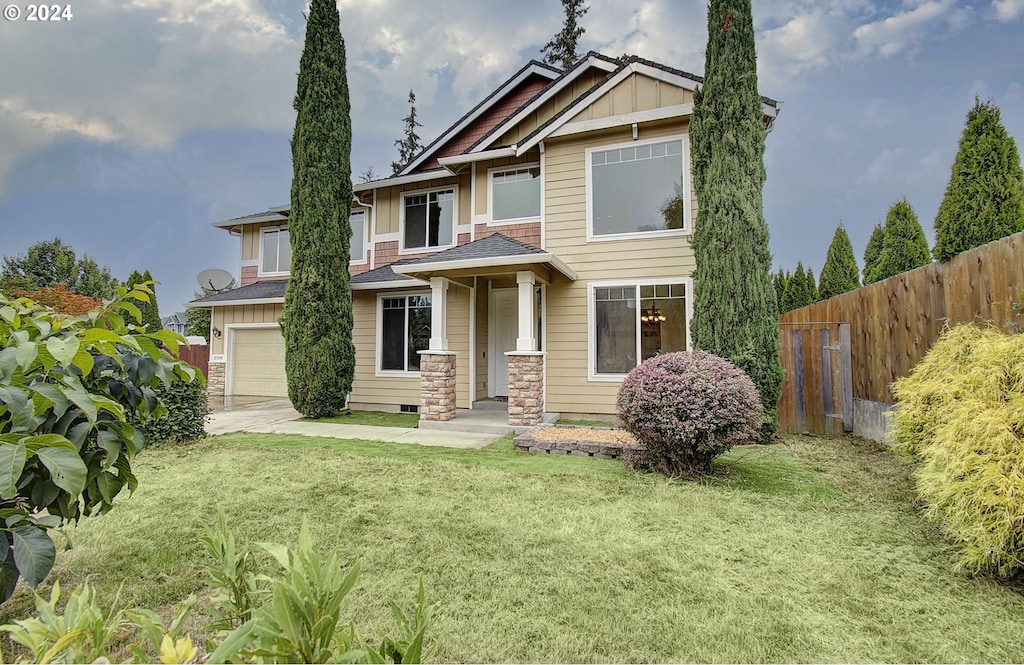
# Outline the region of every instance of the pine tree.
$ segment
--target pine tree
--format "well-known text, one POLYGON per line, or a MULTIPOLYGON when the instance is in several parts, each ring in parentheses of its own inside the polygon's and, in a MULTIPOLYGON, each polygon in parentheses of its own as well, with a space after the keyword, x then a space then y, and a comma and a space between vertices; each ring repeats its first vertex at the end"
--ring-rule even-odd
POLYGON ((919 221, 905 198, 893 203, 886 218, 882 251, 871 277, 872 282, 879 281, 906 271, 928 264, 931 258, 926 238, 919 221))
POLYGON ((818 290, 821 299, 827 299, 843 293, 857 289, 860 285, 859 272, 851 242, 841 222, 837 228, 827 252, 826 260, 821 272, 818 290))
POLYGON ((772 281, 776 294, 776 300, 780 306, 780 312, 785 311, 781 309, 781 305, 784 300, 789 278, 789 274, 781 268, 772 276, 772 281))
POLYGON ((766 130, 757 85, 755 45, 750 0, 711 0, 708 12, 708 42, 706 52, 706 71, 703 86, 696 92, 690 128, 694 185, 699 208, 695 224, 694 247, 696 263, 694 275, 695 303, 692 330, 694 346, 734 361, 749 375, 759 390, 764 410, 762 441, 769 442, 778 428, 777 410, 783 376, 779 358, 778 305, 770 274, 769 231, 764 219, 762 193, 765 176, 763 157, 766 130))
POLYGON ((805 288, 808 295, 808 300, 807 304, 812 304, 820 300, 819 293, 816 280, 812 269, 808 268, 805 279, 806 280, 806 284, 805 288))
POLYGON ((877 223, 874 228, 866 246, 863 258, 864 262, 863 274, 865 286, 877 280, 872 277, 877 270, 877 265, 881 256, 885 231, 882 223, 877 223))
POLYGON ((570 69, 578 59, 577 50, 579 38, 585 33, 585 28, 578 25, 578 19, 582 18, 590 8, 583 0, 562 0, 565 17, 562 30, 540 50, 544 55, 543 62, 558 66, 565 70, 570 69))
POLYGON ((416 120, 415 93, 410 89, 408 100, 410 107, 409 113, 403 120, 404 129, 403 138, 399 139, 394 142, 400 152, 398 161, 392 163, 392 176, 396 175, 410 163, 421 150, 420 138, 416 132, 416 128, 423 126, 416 120))
MULTIPOLYGON (((148 332, 156 332, 162 328, 162 322, 159 315, 158 306, 156 300, 155 285, 149 285, 154 292, 151 298, 150 302, 133 301, 140 311, 141 315, 141 323, 138 325, 145 325, 148 332)), ((135 285, 153 281, 150 273, 147 269, 144 274, 137 271, 132 271, 125 285, 130 289, 135 285)), ((138 323, 130 318, 130 323, 138 323)))
POLYGON ((812 275, 805 271, 802 262, 798 262, 796 270, 790 278, 780 310, 786 312, 801 308, 816 301, 816 289, 812 275))
POLYGON ((349 214, 352 200, 350 107, 344 44, 340 31, 340 20, 335 0, 312 0, 300 64, 294 105, 297 114, 292 143, 293 173, 289 235, 292 248, 291 272, 286 294, 282 327, 285 338, 286 364, 289 398, 296 409, 305 416, 316 418, 332 415, 343 408, 353 380, 355 357, 352 336, 352 308, 348 266, 350 234, 349 214))
POLYGON ((935 258, 944 261, 964 251, 1024 230, 1024 174, 1016 144, 1001 123, 1001 112, 993 101, 983 102, 976 96, 974 107, 969 111, 948 185, 934 224, 936 235, 935 258))

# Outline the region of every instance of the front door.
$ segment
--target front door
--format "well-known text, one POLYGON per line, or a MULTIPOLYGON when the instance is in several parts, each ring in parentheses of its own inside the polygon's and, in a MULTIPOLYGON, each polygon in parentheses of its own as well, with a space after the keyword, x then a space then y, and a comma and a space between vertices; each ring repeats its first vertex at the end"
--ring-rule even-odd
POLYGON ((518 333, 518 290, 513 288, 491 290, 489 326, 490 379, 488 397, 508 396, 508 362, 506 352, 515 350, 518 333))

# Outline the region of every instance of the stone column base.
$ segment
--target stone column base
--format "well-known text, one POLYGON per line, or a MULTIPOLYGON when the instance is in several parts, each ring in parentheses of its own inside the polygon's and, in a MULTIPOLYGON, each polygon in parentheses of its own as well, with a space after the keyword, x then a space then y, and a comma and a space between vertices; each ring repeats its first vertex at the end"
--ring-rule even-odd
POLYGON ((208 362, 208 375, 206 389, 208 397, 212 397, 223 398, 225 394, 225 371, 226 365, 222 363, 208 362))
POLYGON ((513 426, 533 426, 542 422, 544 410, 544 368, 545 356, 544 352, 531 352, 514 351, 505 353, 508 359, 509 386, 508 425, 513 426))
POLYGON ((421 392, 420 407, 420 420, 447 421, 453 419, 456 413, 456 356, 455 352, 437 351, 420 351, 421 392))

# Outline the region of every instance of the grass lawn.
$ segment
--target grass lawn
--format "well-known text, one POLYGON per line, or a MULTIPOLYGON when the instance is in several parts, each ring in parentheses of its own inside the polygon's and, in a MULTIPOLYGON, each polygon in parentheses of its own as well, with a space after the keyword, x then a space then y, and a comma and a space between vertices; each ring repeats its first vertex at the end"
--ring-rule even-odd
POLYGON ((352 410, 334 416, 318 419, 302 419, 316 422, 355 425, 363 425, 408 428, 414 428, 418 427, 419 414, 413 413, 402 413, 375 411, 352 410))
MULTIPOLYGON (((221 436, 199 445, 148 451, 136 458, 140 489, 106 516, 87 519, 71 533, 76 548, 59 556, 56 573, 65 587, 89 578, 110 599, 125 578, 122 600, 167 610, 190 593, 204 594, 203 554, 197 538, 222 505, 239 539, 294 542, 303 515, 308 515, 320 545, 338 545, 351 560, 362 559, 364 572, 346 607, 363 627, 389 622, 388 597, 410 606, 419 576, 436 608, 433 637, 445 633, 436 661, 592 662, 597 661, 949 662, 1020 661, 1024 656, 1024 598, 1019 591, 953 572, 941 540, 918 516, 910 500, 906 471, 892 456, 870 444, 844 439, 792 438, 777 446, 737 449, 721 461, 719 476, 705 482, 678 482, 631 474, 614 461, 514 453, 507 438, 479 452, 278 435, 221 436)), ((0 614, 2 622, 29 614, 30 598, 23 590, 0 614)))

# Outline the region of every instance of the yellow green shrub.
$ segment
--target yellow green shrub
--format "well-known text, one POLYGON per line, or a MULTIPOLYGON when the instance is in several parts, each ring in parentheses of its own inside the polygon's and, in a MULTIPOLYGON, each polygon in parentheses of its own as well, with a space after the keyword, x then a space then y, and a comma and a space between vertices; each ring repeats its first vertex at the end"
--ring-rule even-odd
POLYGON ((1007 335, 993 328, 964 325, 946 331, 908 378, 899 379, 892 387, 900 408, 894 414, 892 435, 896 450, 915 461, 914 477, 918 494, 926 505, 925 515, 940 526, 958 549, 960 565, 968 570, 1008 577, 1024 572, 1024 335, 1007 335))

